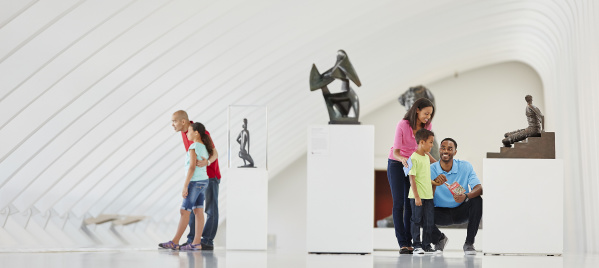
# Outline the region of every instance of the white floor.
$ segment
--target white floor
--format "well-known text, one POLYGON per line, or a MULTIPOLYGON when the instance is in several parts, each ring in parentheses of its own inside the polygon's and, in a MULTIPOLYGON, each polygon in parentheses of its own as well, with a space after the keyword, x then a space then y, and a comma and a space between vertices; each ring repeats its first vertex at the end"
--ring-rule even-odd
POLYGON ((122 267, 232 267, 283 267, 287 268, 302 267, 344 268, 349 267, 464 267, 472 268, 479 267, 491 268, 496 267, 534 267, 538 268, 565 267, 599 267, 599 256, 521 256, 485 256, 481 253, 475 256, 465 256, 459 251, 447 251, 443 255, 425 256, 400 255, 395 251, 376 251, 370 255, 334 254, 308 254, 301 252, 289 252, 272 250, 266 251, 229 251, 222 249, 217 249, 213 251, 183 252, 167 250, 130 248, 126 249, 90 248, 88 249, 65 249, 65 251, 22 251, 0 252, 0 261, 1 267, 84 267, 88 268, 103 267, 117 268, 122 267))

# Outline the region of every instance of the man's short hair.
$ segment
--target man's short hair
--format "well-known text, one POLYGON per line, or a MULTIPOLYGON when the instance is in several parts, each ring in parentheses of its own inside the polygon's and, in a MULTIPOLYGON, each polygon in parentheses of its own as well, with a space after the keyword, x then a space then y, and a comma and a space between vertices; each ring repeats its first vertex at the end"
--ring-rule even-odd
POLYGON ((453 148, 457 150, 457 146, 458 146, 456 141, 454 139, 450 138, 446 138, 442 140, 441 143, 443 143, 445 141, 449 141, 453 142, 455 147, 456 148, 453 148))
POLYGON ((434 136, 434 133, 431 131, 424 128, 418 130, 415 135, 416 142, 418 143, 422 140, 426 141, 429 137, 434 136))

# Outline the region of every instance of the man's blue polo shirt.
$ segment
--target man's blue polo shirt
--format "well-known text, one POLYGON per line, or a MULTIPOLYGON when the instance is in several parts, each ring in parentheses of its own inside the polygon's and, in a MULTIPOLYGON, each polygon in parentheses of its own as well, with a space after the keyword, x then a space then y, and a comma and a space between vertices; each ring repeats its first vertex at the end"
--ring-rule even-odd
MULTIPOLYGON (((430 166, 431 172, 431 179, 433 180, 438 176, 442 174, 446 176, 448 185, 457 181, 465 189, 468 194, 475 186, 481 184, 471 164, 465 160, 453 159, 453 163, 452 168, 449 172, 445 172, 440 165, 440 161, 434 163, 430 166)), ((453 196, 449 190, 445 185, 437 186, 435 191, 434 198, 435 207, 440 207, 453 208, 458 206, 461 204, 454 201, 453 196)))

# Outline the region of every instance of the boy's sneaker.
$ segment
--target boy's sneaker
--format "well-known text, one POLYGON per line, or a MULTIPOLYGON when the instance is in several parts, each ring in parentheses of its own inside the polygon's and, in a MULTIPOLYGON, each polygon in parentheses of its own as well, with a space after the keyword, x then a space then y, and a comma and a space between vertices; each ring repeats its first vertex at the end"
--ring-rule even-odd
POLYGON ((400 249, 399 254, 412 254, 413 249, 412 251, 407 247, 403 247, 401 248, 400 249))
POLYGON ((448 241, 448 238, 443 232, 439 241, 436 245, 435 243, 435 249, 438 250, 443 251, 448 241))
POLYGON ((413 254, 424 254, 425 252, 425 250, 419 247, 418 247, 414 249, 413 254))
POLYGON ((465 243, 463 247, 463 248, 465 255, 475 255, 477 254, 475 249, 473 245, 474 244, 471 244, 465 243))
POLYGON ((442 254, 442 252, 443 251, 434 249, 430 246, 425 249, 424 250, 424 254, 442 254))

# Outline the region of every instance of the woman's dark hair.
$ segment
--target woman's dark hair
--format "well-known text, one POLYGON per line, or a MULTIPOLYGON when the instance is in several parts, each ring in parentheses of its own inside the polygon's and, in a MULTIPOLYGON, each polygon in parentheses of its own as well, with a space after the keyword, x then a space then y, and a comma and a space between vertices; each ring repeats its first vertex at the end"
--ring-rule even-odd
POLYGON ((421 110, 427 107, 432 107, 433 111, 431 115, 430 119, 426 124, 422 124, 422 128, 424 128, 429 125, 433 118, 435 113, 435 109, 433 103, 429 100, 425 98, 421 98, 417 100, 416 100, 410 109, 408 110, 403 119, 408 120, 409 123, 412 128, 413 129, 417 129, 418 116, 417 111, 417 110, 421 110))
POLYGON ((214 147, 210 138, 206 132, 205 126, 202 123, 196 122, 191 125, 193 130, 193 131, 197 131, 200 135, 201 139, 205 146, 208 152, 209 156, 212 156, 213 152, 213 147, 214 147))

